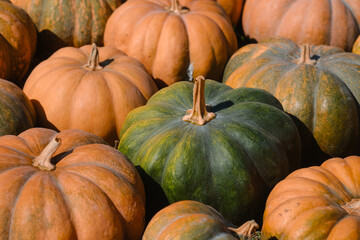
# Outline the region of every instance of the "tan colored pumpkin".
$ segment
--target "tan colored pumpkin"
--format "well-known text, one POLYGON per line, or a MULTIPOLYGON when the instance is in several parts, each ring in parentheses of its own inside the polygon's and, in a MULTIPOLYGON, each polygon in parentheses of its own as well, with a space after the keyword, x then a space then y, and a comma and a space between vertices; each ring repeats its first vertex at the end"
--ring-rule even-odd
POLYGON ((260 42, 267 38, 280 36, 288 38, 299 44, 332 45, 350 51, 354 42, 360 31, 360 0, 316 0, 312 1, 296 0, 246 0, 244 7, 242 20, 244 33, 260 42))
POLYGON ((316 239, 339 240, 355 240, 360 239, 360 157, 356 156, 352 156, 345 158, 333 158, 326 161, 320 166, 315 166, 298 170, 292 173, 274 187, 267 200, 262 230, 262 239, 269 239, 272 237, 279 239, 316 239))
POLYGON ((15 83, 22 88, 23 82, 23 78, 26 74, 36 50, 37 36, 36 28, 30 17, 28 15, 24 10, 9 2, 10 1, 0 0, 0 77, 15 83))
POLYGON ((157 87, 140 62, 127 56, 123 52, 112 47, 99 47, 87 45, 80 48, 68 47, 59 50, 36 67, 25 82, 24 91, 33 103, 38 116, 39 126, 61 130, 70 129, 81 129, 95 134, 105 139, 109 144, 113 145, 119 131, 127 114, 133 109, 146 103, 148 98, 157 91, 157 87))
POLYGON ((2 239, 25 239, 29 240, 48 239, 79 240, 94 239, 108 240, 113 239, 121 240, 140 239, 144 228, 145 204, 144 188, 140 177, 134 166, 130 163, 127 157, 112 147, 108 146, 102 139, 95 135, 81 130, 66 130, 59 133, 50 129, 40 128, 32 128, 18 135, 8 135, 0 137, 0 230, 2 239))
POLYGON ((213 1, 205 0, 132 0, 126 2, 116 9, 107 22, 104 34, 104 44, 115 46, 130 56, 134 57, 144 64, 147 70, 153 77, 160 88, 182 80, 187 80, 187 72, 189 65, 193 63, 193 76, 203 75, 214 80, 221 81, 221 76, 227 61, 237 48, 237 39, 229 19, 223 8, 213 1))

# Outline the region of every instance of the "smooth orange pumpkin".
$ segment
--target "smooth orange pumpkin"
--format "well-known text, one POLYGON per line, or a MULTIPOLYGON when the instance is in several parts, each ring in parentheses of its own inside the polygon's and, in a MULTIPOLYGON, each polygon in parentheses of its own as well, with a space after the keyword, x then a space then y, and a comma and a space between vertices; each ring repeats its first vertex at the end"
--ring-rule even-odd
POLYGON ((245 0, 217 0, 217 4, 218 3, 222 6, 229 16, 234 26, 238 24, 242 12, 244 1, 245 0))
POLYGON ((119 239, 117 240, 140 239, 144 228, 145 204, 144 188, 140 177, 134 166, 130 163, 127 157, 112 147, 107 145, 102 139, 95 135, 81 130, 66 130, 59 133, 53 130, 42 128, 32 128, 17 135, 8 135, 0 137, 0 230, 2 239, 27 239, 31 240, 44 239, 61 239, 65 240, 76 239, 119 239))
POLYGON ((360 157, 356 156, 352 156, 345 158, 333 158, 326 161, 320 166, 315 166, 298 170, 292 173, 282 181, 277 184, 271 192, 267 200, 262 230, 262 239, 271 239, 272 236, 278 239, 316 239, 339 240, 354 240, 360 239, 360 157))
POLYGON ((292 40, 299 44, 329 45, 339 47, 345 50, 350 51, 355 40, 360 32, 360 0, 317 0, 313 1, 295 0, 288 1, 278 0, 247 0, 244 5, 242 21, 244 31, 246 35, 260 42, 267 38, 281 36, 292 40))
POLYGON ((157 87, 140 62, 127 56, 123 52, 112 47, 99 47, 87 45, 80 48, 68 47, 59 50, 36 67, 25 82, 24 91, 33 103, 38 116, 39 126, 60 130, 71 129, 81 129, 95 134, 105 139, 109 144, 113 145, 115 141, 126 116, 131 110, 146 103, 148 98, 157 91, 157 87))
POLYGON ((0 0, 0 77, 15 83, 22 88, 23 82, 23 78, 26 74, 36 50, 37 36, 36 28, 30 17, 24 10, 9 2, 10 1, 0 0))
POLYGON ((205 0, 132 0, 126 2, 116 9, 110 17, 106 25, 104 35, 104 46, 113 45, 143 63, 160 88, 182 80, 188 80, 188 70, 191 63, 193 67, 193 76, 203 75, 208 78, 220 81, 226 62, 237 48, 237 39, 229 19, 223 8, 213 1, 205 0))
POLYGON ((356 40, 352 48, 352 52, 358 54, 360 54, 360 35, 359 35, 356 40))

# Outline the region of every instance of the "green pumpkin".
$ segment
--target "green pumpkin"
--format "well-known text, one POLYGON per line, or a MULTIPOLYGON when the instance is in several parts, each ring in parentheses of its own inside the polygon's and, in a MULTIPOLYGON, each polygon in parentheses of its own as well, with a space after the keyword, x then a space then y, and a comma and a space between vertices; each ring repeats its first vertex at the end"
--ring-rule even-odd
POLYGON ((66 46, 73 46, 78 48, 84 45, 95 43, 99 46, 103 46, 103 34, 107 20, 115 9, 120 6, 123 0, 12 0, 12 2, 22 8, 28 13, 38 29, 38 41, 36 57, 42 60, 46 59, 57 50, 66 46))
MULTIPOLYGON (((277 39, 270 39, 261 43, 250 44, 238 50, 228 62, 224 74, 223 83, 234 88, 243 87, 261 88, 273 94, 281 103, 285 111, 295 116, 304 125, 304 129, 312 134, 318 146, 328 157, 345 156, 357 153, 360 146, 359 118, 360 82, 360 55, 346 52, 339 48, 323 45, 307 45, 299 46, 290 40, 279 38, 277 39)), ((309 142, 304 142, 304 146, 309 142)))
POLYGON ((7 135, 17 135, 26 130, 35 126, 36 122, 36 114, 34 108, 32 104, 21 88, 14 84, 6 80, 0 79, 0 136, 7 135))
POLYGON ((139 166, 162 187, 170 203, 182 200, 196 200, 212 206, 233 223, 237 224, 258 214, 269 190, 290 172, 298 167, 300 163, 300 139, 296 126, 290 117, 283 111, 280 102, 270 94, 262 90, 246 88, 234 89, 223 84, 210 80, 206 80, 202 77, 198 77, 195 82, 179 82, 162 89, 151 97, 146 105, 135 109, 129 113, 121 130, 119 136, 120 141, 118 149, 129 157, 134 164, 139 166))

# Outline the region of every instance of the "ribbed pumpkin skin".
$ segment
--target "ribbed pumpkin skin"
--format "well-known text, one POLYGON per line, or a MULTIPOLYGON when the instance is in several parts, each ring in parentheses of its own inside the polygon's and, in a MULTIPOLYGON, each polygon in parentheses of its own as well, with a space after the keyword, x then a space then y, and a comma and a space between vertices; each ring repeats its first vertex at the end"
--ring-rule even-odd
POLYGON ((21 88, 14 84, 6 80, 0 79, 0 136, 5 135, 15 135, 19 134, 27 129, 31 128, 35 126, 37 117, 34 108, 32 104, 21 88))
POLYGON ((274 39, 258 44, 250 44, 238 50, 229 61, 226 67, 223 79, 224 83, 234 88, 243 87, 251 87, 264 89, 274 95, 281 103, 285 111, 297 117, 308 129, 313 135, 322 151, 333 157, 338 156, 347 156, 354 153, 359 146, 359 120, 357 106, 360 99, 360 73, 360 56, 355 54, 345 52, 338 48, 323 45, 311 46, 310 51, 312 57, 318 58, 315 64, 300 64, 296 62, 299 58, 301 52, 300 47, 290 40, 282 39, 274 39))
POLYGON ((273 236, 279 239, 316 239, 339 240, 355 240, 360 239, 360 157, 356 156, 351 156, 343 159, 339 158, 333 158, 326 161, 320 166, 305 168, 295 171, 275 186, 268 197, 264 214, 264 220, 262 230, 262 239, 268 239, 273 236))
POLYGON ((4 0, 0 0, 0 78, 2 78, 15 83, 21 87, 23 83, 23 79, 30 65, 31 60, 35 54, 37 39, 36 27, 29 16, 24 10, 9 2, 4 0))
POLYGON ((235 90, 225 85, 212 80, 206 80, 205 89, 205 103, 211 105, 211 109, 217 115, 214 119, 202 126, 183 121, 182 118, 187 110, 192 108, 193 82, 179 82, 161 90, 151 97, 146 105, 130 112, 120 132, 119 150, 129 157, 134 164, 139 166, 162 187, 170 203, 182 200, 196 200, 212 206, 233 223, 238 224, 256 215, 258 208, 269 189, 290 172, 299 166, 300 162, 299 136, 296 128, 290 117, 281 110, 281 105, 272 95, 257 89, 244 88, 235 90))
POLYGON ((217 239, 226 240, 235 240, 237 239, 229 230, 226 226, 225 220, 222 217, 216 210, 206 205, 196 201, 185 200, 183 201, 177 202, 159 211, 150 221, 145 230, 142 240, 160 240, 171 239, 206 240, 213 240, 217 239))
POLYGON ((244 1, 245 0, 217 0, 218 1, 216 2, 222 6, 229 16, 233 25, 237 25, 240 19, 241 14, 242 12, 244 1))
POLYGON ((143 185, 137 171, 126 157, 114 148, 109 146, 100 138, 95 135, 79 130, 66 130, 59 133, 49 129, 39 128, 32 128, 17 136, 9 135, 0 137, 0 157, 1 161, 0 172, 0 231, 2 239, 94 239, 140 239, 144 228, 145 202, 143 185), (55 136, 61 139, 62 143, 59 149, 54 153, 53 158, 56 167, 54 171, 41 170, 31 165, 33 160, 55 136))
POLYGON ((360 2, 357 0, 319 0, 315 1, 293 0, 246 0, 244 7, 242 21, 244 33, 250 37, 255 39, 259 42, 271 37, 283 37, 288 38, 294 41, 298 44, 303 44, 308 43, 318 45, 329 45, 339 47, 345 50, 350 51, 355 40, 360 32, 360 2))
POLYGON ((37 52, 41 52, 40 55, 44 60, 57 50, 63 47, 68 46, 80 47, 88 44, 95 43, 101 47, 103 44, 103 35, 106 22, 112 13, 124 1, 120 0, 64 0, 11 0, 14 4, 19 6, 25 10, 30 16, 37 28, 39 33, 39 42, 37 52))
POLYGON ((140 62, 127 56, 122 52, 112 47, 99 47, 99 61, 103 68, 98 70, 91 70, 86 67, 91 51, 91 45, 86 45, 80 48, 68 47, 59 50, 36 67, 25 82, 24 91, 33 103, 39 118, 39 126, 61 130, 70 129, 81 129, 95 134, 105 139, 109 144, 113 146, 127 113, 135 108, 144 105, 149 97, 157 91, 157 87, 140 62))
POLYGON ((193 63, 194 76, 204 75, 205 77, 220 81, 226 62, 237 49, 237 42, 235 33, 226 12, 215 2, 206 0, 179 0, 180 5, 189 9, 179 14, 165 9, 171 6, 171 0, 132 0, 124 3, 111 15, 105 27, 104 40, 105 46, 112 45, 120 49, 130 56, 134 57, 144 64, 147 70, 155 80, 160 88, 182 80, 187 80, 187 72, 189 64, 193 63))

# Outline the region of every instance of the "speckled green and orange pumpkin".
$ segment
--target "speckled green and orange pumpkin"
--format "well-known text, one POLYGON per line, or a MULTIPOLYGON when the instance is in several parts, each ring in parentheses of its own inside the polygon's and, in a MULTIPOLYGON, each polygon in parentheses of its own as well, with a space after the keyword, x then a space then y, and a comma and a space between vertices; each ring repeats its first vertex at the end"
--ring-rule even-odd
POLYGON ((119 150, 129 157, 133 164, 140 167, 162 187, 170 203, 186 199, 199 201, 212 206, 233 223, 238 224, 250 218, 254 218, 259 212, 267 193, 275 184, 300 165, 300 141, 297 129, 291 118, 285 113, 277 99, 263 90, 247 88, 234 89, 230 87, 212 80, 206 80, 202 77, 198 77, 194 82, 182 82, 176 83, 159 91, 151 97, 146 105, 135 109, 129 113, 121 130, 120 137, 119 150))
POLYGON ((284 110, 298 118, 305 127, 314 137, 321 150, 330 156, 345 156, 358 152, 360 145, 360 127, 358 106, 360 99, 360 55, 346 52, 339 48, 323 45, 305 45, 299 46, 290 40, 281 38, 267 40, 257 44, 250 44, 238 50, 232 57, 227 64, 223 78, 224 83, 234 88, 243 87, 261 88, 271 93, 282 103, 284 110))
POLYGON ((80 47, 88 44, 95 43, 101 47, 103 44, 103 35, 106 22, 112 13, 124 1, 122 0, 48 0, 10 0, 16 5, 24 9, 29 15, 35 24, 39 33, 38 38, 37 57, 43 60, 47 58, 57 50, 63 47, 68 46, 80 47))
POLYGON ((248 221, 238 228, 231 227, 223 217, 213 208, 200 202, 188 200, 185 200, 174 203, 158 212, 150 221, 146 228, 142 240, 164 240, 169 239, 204 240, 228 240, 249 239, 259 226, 255 221, 248 221))

